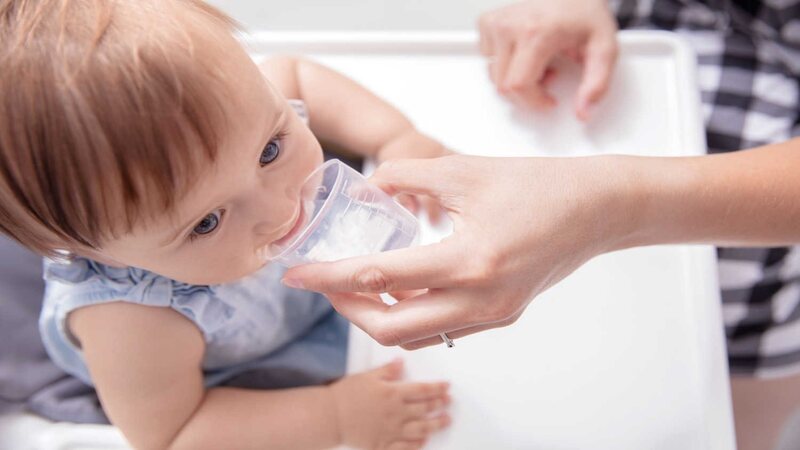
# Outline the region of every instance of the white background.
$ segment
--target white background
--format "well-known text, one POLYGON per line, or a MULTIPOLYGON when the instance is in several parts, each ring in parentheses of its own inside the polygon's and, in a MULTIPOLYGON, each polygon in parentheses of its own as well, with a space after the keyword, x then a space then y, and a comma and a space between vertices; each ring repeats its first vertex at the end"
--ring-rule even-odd
POLYGON ((260 30, 278 31, 283 30, 466 30, 473 29, 480 13, 513 2, 508 0, 389 0, 382 1, 367 0, 212 0, 208 2, 226 11, 251 31, 260 30))

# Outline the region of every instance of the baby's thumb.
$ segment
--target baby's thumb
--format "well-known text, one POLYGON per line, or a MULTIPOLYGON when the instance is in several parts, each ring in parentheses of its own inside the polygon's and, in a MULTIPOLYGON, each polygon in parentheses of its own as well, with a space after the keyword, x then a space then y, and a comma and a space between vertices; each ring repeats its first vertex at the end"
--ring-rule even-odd
POLYGON ((403 359, 397 358, 388 363, 374 370, 376 374, 380 379, 387 381, 397 381, 401 379, 403 374, 403 359))

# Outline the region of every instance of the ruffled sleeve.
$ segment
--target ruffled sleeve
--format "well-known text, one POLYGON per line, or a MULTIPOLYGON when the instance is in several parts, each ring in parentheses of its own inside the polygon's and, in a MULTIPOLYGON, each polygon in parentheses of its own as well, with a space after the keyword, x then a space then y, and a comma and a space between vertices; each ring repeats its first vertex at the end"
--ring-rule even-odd
POLYGON ((132 268, 116 268, 103 265, 87 259, 77 258, 69 261, 44 260, 45 295, 39 322, 39 326, 44 346, 52 360, 67 372, 79 378, 88 384, 92 384, 77 341, 68 328, 67 319, 71 312, 82 307, 120 301, 153 306, 166 307, 170 305, 172 294, 172 285, 170 280, 140 269, 132 268))
POLYGON ((122 301, 155 306, 169 306, 172 293, 172 281, 148 271, 135 268, 118 268, 104 265, 88 259, 78 258, 67 262, 59 262, 51 260, 44 260, 44 276, 47 288, 46 297, 57 295, 61 303, 76 307, 112 301, 122 301))

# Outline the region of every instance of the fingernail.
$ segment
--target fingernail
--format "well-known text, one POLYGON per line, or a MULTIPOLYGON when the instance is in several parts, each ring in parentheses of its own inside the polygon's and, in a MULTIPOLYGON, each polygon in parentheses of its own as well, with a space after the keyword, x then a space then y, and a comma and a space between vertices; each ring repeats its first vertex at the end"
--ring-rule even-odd
POLYGON ((281 280, 283 284, 289 287, 297 289, 302 289, 304 288, 303 284, 299 280, 290 278, 285 278, 281 280))

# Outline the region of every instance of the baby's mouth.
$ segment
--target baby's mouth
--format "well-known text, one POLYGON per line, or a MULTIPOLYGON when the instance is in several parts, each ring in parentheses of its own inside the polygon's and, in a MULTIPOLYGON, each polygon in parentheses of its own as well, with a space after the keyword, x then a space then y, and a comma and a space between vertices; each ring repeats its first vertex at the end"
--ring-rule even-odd
POLYGON ((259 257, 264 263, 268 262, 292 241, 302 229, 305 223, 306 214, 302 205, 298 209, 298 210, 290 228, 284 235, 277 240, 270 243, 264 246, 257 251, 259 257))
POLYGON ((288 232, 276 241, 275 240, 270 246, 283 247, 291 242, 304 225, 305 219, 305 212, 302 204, 298 209, 294 222, 288 232))

